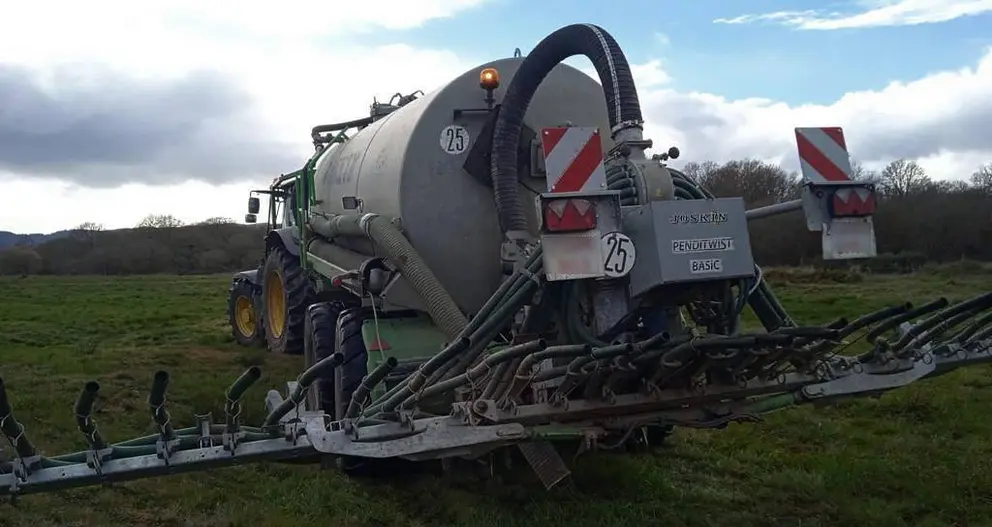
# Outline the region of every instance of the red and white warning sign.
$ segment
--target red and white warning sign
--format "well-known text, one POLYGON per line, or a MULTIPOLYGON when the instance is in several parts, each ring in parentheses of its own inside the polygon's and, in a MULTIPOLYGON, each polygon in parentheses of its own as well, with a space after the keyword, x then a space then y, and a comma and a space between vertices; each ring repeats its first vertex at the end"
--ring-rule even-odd
POLYGON ((547 178, 548 191, 555 193, 600 190, 605 190, 606 178, 603 162, 603 150, 601 137, 597 127, 554 127, 542 129, 541 137, 547 178))
POLYGON ((851 180, 852 169, 843 131, 840 127, 810 127, 808 128, 795 128, 795 132, 803 177, 813 183, 836 182, 846 182, 851 180))
POLYGON ((874 192, 866 188, 842 188, 835 191, 833 195, 831 204, 833 217, 846 217, 867 216, 872 215, 876 212, 877 204, 874 192))

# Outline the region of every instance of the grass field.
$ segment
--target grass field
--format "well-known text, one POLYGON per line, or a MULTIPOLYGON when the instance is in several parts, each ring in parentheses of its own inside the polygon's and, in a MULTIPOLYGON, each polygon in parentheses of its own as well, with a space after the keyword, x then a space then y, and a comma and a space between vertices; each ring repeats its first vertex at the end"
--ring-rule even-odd
MULTIPOLYGON (((0 504, 1 526, 90 525, 308 525, 312 522, 337 526, 428 525, 673 525, 716 526, 785 525, 809 527, 827 525, 992 525, 992 378, 984 365, 890 393, 879 400, 857 400, 837 407, 792 409, 770 415, 765 423, 737 425, 718 431, 679 430, 671 447, 636 455, 597 454, 576 459, 573 480, 547 493, 524 469, 504 484, 463 477, 425 475, 390 483, 354 481, 315 467, 272 464, 241 467, 21 498, 17 506, 0 504)), ((36 444, 49 454, 79 450, 84 440, 75 428, 71 407, 85 381, 95 379, 103 385, 95 419, 111 442, 153 432, 145 402, 153 371, 162 368, 173 374, 169 402, 174 422, 193 425, 193 414, 208 411, 222 419, 223 388, 252 363, 263 367, 263 380, 249 392, 247 420, 256 425, 262 417, 264 391, 298 375, 301 357, 277 356, 234 346, 226 327, 225 306, 228 278, 212 277, 60 278, 0 279, 0 366, 15 412, 36 444)), ((774 287, 794 317, 806 323, 824 322, 907 300, 919 303, 943 295, 953 300, 992 288, 992 275, 943 272, 842 283, 812 283, 800 275, 774 274, 774 287)))

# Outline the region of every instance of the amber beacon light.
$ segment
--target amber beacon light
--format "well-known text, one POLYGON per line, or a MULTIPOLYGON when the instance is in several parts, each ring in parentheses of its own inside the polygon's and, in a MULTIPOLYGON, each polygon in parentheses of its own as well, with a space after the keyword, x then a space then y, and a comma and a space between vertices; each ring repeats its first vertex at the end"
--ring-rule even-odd
POLYGON ((485 68, 480 73, 480 87, 486 90, 496 90, 499 86, 499 72, 494 68, 485 68))

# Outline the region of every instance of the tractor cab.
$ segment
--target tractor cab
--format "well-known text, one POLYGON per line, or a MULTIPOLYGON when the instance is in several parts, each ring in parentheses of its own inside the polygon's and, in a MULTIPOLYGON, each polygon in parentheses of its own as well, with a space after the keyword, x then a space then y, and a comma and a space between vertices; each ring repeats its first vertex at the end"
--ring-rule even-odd
POLYGON ((266 190, 251 190, 248 205, 248 213, 245 217, 245 223, 252 224, 257 223, 257 216, 260 210, 260 203, 259 194, 267 194, 269 198, 267 225, 267 231, 284 227, 294 227, 298 224, 297 213, 297 173, 277 177, 270 188, 266 190))

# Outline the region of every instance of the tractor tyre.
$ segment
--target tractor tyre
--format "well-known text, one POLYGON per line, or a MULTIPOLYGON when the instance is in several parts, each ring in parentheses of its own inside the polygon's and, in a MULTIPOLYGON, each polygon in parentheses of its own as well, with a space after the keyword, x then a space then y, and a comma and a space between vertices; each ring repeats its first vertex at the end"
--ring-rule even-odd
MULTIPOLYGON (((368 371, 368 356, 362 335, 363 308, 348 308, 345 304, 336 301, 318 303, 309 307, 307 311, 306 365, 308 368, 337 351, 344 355, 344 360, 339 367, 342 381, 340 412, 345 412, 353 394, 368 371)), ((318 408, 334 419, 338 418, 338 402, 336 398, 335 371, 324 371, 316 380, 308 392, 308 407, 318 408)), ((342 456, 339 460, 339 466, 345 473, 355 475, 366 463, 365 459, 342 456)))
MULTIPOLYGON (((305 343, 304 348, 305 368, 309 368, 334 353, 335 349, 336 322, 340 313, 347 307, 341 302, 321 302, 312 305, 307 308, 305 323, 305 343)), ((334 370, 323 372, 316 378, 307 393, 307 405, 309 409, 320 409, 335 419, 334 390, 334 370)))
MULTIPOLYGON (((307 312, 308 338, 306 356, 307 368, 338 351, 344 355, 344 360, 340 366, 342 385, 340 410, 342 414, 347 408, 353 394, 368 371, 368 357, 361 331, 363 321, 361 308, 349 308, 341 302, 322 302, 311 306, 307 312)), ((313 399, 308 402, 323 411, 334 419, 338 419, 338 406, 335 396, 335 371, 324 371, 315 381, 314 386, 318 387, 313 399)))
POLYGON ((304 327, 305 311, 313 296, 313 289, 300 263, 299 257, 293 255, 282 246, 276 246, 271 249, 264 262, 262 269, 262 286, 264 333, 269 350, 277 353, 302 354, 304 346, 304 327))
POLYGON ((346 411, 352 396, 359 386, 362 380, 368 373, 368 355, 362 333, 365 309, 358 307, 344 310, 338 317, 336 331, 337 349, 345 356, 341 367, 342 394, 344 398, 341 405, 342 412, 346 411))
POLYGON ((241 278, 234 280, 229 290, 228 313, 232 334, 236 342, 244 346, 262 346, 265 340, 262 325, 259 319, 259 310, 256 301, 255 288, 248 280, 241 278))

